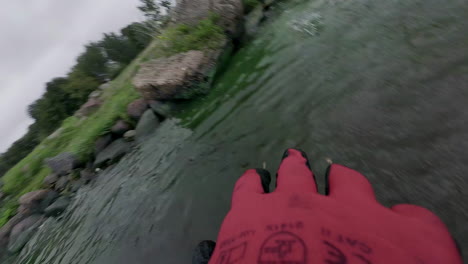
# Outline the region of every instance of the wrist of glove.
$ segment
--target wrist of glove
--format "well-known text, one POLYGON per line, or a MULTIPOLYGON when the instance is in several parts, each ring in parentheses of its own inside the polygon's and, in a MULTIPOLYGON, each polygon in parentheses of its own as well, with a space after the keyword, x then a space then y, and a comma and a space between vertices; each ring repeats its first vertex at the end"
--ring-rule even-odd
POLYGON ((365 177, 357 172, 341 165, 331 165, 327 173, 328 186, 326 195, 321 195, 317 191, 314 175, 311 170, 306 155, 301 151, 290 149, 285 154, 277 175, 277 189, 269 194, 270 174, 264 170, 248 170, 236 183, 233 194, 231 208, 223 223, 216 244, 205 240, 196 248, 192 263, 228 264, 243 263, 274 264, 348 264, 396 263, 421 264, 446 263, 461 264, 462 260, 455 243, 444 224, 435 214, 419 206, 403 204, 387 208, 377 202, 371 185, 365 177))

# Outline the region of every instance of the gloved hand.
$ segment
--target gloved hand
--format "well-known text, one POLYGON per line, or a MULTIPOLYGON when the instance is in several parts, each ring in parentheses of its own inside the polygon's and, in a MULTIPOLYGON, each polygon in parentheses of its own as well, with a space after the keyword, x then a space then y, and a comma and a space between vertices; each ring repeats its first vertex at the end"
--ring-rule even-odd
POLYGON ((401 204, 388 209, 377 202, 370 184, 363 175, 346 167, 338 165, 331 165, 327 173, 329 187, 326 196, 317 193, 316 183, 305 154, 299 151, 290 149, 286 153, 277 175, 277 189, 272 193, 268 193, 270 178, 269 173, 263 170, 248 170, 237 182, 233 193, 231 209, 223 222, 213 254, 214 243, 203 241, 197 249, 198 255, 194 256, 193 263, 201 263, 212 254, 209 264, 228 264, 247 263, 270 264, 378 264, 390 263, 421 264, 461 264, 462 261, 454 241, 442 221, 428 210, 414 205, 401 204))

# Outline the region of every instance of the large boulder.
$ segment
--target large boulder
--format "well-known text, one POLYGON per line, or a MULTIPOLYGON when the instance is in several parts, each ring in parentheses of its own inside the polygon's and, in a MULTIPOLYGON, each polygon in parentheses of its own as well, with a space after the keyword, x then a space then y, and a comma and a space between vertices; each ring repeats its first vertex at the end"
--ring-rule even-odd
POLYGON ((220 52, 206 52, 193 50, 185 53, 181 53, 170 57, 156 59, 142 64, 139 71, 133 79, 133 83, 138 91, 142 94, 145 99, 154 100, 189 99, 203 91, 200 91, 200 85, 206 83, 216 66, 216 62, 220 52))
POLYGON ((40 212, 41 211, 48 206, 57 198, 58 194, 52 190, 48 190, 44 189, 45 190, 39 190, 27 193, 20 197, 18 201, 20 205, 27 207, 33 207, 38 208, 40 212))
POLYGON ((60 176, 69 174, 70 173, 76 168, 77 168, 82 165, 81 164, 80 160, 74 154, 66 152, 64 152, 52 158, 49 158, 45 160, 46 165, 55 173, 60 176))
POLYGON ((15 253, 22 249, 34 234, 39 226, 42 224, 45 219, 40 215, 32 215, 19 223, 12 229, 8 245, 8 249, 11 253, 15 253))
POLYGON ((220 18, 219 23, 226 31, 228 33, 233 36, 237 36, 241 33, 244 10, 242 0, 178 0, 172 16, 173 22, 178 23, 182 23, 190 25, 196 25, 201 20, 209 17, 213 13, 218 14, 220 18))
POLYGON ((144 99, 137 99, 129 104, 127 107, 127 113, 129 117, 135 120, 138 120, 148 108, 149 107, 147 101, 144 99))
POLYGON ((119 120, 112 126, 111 131, 112 133, 118 136, 122 136, 124 134, 128 131, 132 129, 132 126, 127 122, 123 120, 119 120))
POLYGON ((94 167, 98 168, 104 166, 110 165, 118 161, 127 153, 131 150, 131 143, 128 142, 123 139, 118 139, 111 144, 97 155, 96 159, 94 163, 94 167))
MULTIPOLYGON (((34 213, 42 213, 44 209, 48 206, 58 197, 58 193, 54 191, 46 189, 42 189, 44 190, 39 190, 24 194, 24 195, 19 198, 19 202, 20 206, 18 209, 18 214, 24 214, 26 215, 34 213)), ((61 178, 66 178, 65 176, 61 178)))
POLYGON ((79 110, 75 113, 75 116, 80 117, 85 117, 89 116, 100 108, 103 103, 103 102, 101 99, 97 98, 89 98, 89 99, 86 103, 81 106, 79 110))
POLYGON ((67 207, 68 207, 71 202, 71 200, 69 197, 65 196, 58 198, 54 203, 49 206, 44 210, 45 214, 45 216, 57 216, 63 213, 67 207))
POLYGON ((152 110, 148 109, 143 115, 137 125, 135 131, 135 135, 137 139, 142 139, 149 135, 153 133, 160 124, 159 120, 152 110))

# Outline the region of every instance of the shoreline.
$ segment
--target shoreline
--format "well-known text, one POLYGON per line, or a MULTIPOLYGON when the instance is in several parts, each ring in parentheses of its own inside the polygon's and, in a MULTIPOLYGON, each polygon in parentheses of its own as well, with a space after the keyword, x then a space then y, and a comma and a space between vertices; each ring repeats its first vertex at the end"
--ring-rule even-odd
MULTIPOLYGON (((39 175, 35 176, 36 188, 16 194, 10 193, 2 200, 2 207, 8 207, 8 221, 0 229, 0 256, 14 254, 20 251, 47 217, 56 217, 63 213, 80 187, 89 183, 97 176, 97 172, 116 163, 134 147, 134 141, 141 142, 150 133, 157 129, 163 121, 179 110, 175 106, 179 100, 185 101, 202 96, 209 90, 211 82, 220 72, 231 56, 236 44, 256 30, 244 30, 244 19, 256 10, 256 18, 248 18, 246 23, 250 28, 258 26, 261 21, 261 13, 268 8, 271 3, 258 3, 257 7, 251 9, 249 14, 244 13, 244 1, 234 0, 231 7, 221 5, 217 10, 219 18, 214 17, 212 10, 203 10, 194 20, 193 16, 184 23, 177 23, 184 18, 176 15, 176 22, 170 23, 163 31, 116 79, 105 85, 101 85, 98 98, 103 100, 104 104, 89 116, 74 115, 72 129, 85 126, 99 116, 101 109, 113 104, 114 97, 123 91, 128 91, 124 99, 130 103, 124 105, 125 118, 115 118, 98 133, 99 137, 90 142, 94 150, 91 154, 64 151, 55 156, 44 158, 46 167, 42 166, 39 175), (222 37, 215 38, 208 49, 202 46, 191 50, 190 30, 201 31, 208 29, 209 37, 220 32, 217 26, 222 30, 222 37), (175 42, 172 38, 179 40, 189 39, 187 47, 174 48, 175 42), (232 16, 232 10, 237 10, 237 16, 232 16), (140 81, 135 81, 135 76, 141 76, 140 81), (24 233, 21 241, 16 241, 24 233), (223 9, 228 15, 222 15, 223 9), (165 73, 156 73, 164 69, 165 73), (174 83, 174 78, 180 82, 174 83), (157 92, 147 92, 152 90, 157 92)), ((49 142, 59 139, 70 128, 65 121, 61 127, 36 148, 46 147, 49 142)), ((187 7, 193 13, 191 4, 184 6, 184 1, 174 13, 187 14, 187 7)), ((90 96, 90 100, 97 98, 95 90, 90 96)))

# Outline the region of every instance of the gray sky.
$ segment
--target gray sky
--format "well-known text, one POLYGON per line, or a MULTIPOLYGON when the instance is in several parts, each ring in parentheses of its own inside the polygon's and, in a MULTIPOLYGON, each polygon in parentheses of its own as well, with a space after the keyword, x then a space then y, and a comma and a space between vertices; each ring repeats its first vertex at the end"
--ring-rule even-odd
POLYGON ((0 153, 4 152, 12 143, 23 135, 32 121, 27 114, 27 106, 40 97, 45 89, 45 83, 53 78, 65 75, 73 65, 76 57, 84 50, 84 44, 101 38, 102 33, 116 31, 133 21, 141 20, 141 15, 137 7, 139 0, 0 0, 1 5, 0 12, 0 153))

